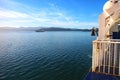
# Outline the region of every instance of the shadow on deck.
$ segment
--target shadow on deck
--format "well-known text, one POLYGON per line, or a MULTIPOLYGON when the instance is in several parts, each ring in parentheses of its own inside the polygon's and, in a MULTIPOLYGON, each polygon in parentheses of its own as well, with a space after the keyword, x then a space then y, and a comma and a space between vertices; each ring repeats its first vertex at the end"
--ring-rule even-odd
POLYGON ((120 80, 120 76, 115 76, 106 74, 102 74, 93 72, 89 72, 84 79, 85 80, 120 80))

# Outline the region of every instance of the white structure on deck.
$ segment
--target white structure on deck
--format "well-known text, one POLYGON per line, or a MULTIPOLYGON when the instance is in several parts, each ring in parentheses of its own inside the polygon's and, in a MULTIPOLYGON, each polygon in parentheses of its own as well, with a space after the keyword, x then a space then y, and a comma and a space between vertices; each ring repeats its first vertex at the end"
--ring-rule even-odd
POLYGON ((118 0, 110 0, 106 2, 103 8, 103 13, 100 15, 99 20, 99 34, 97 40, 93 41, 93 48, 92 65, 92 72, 96 72, 99 73, 115 75, 120 76, 120 1, 118 0))

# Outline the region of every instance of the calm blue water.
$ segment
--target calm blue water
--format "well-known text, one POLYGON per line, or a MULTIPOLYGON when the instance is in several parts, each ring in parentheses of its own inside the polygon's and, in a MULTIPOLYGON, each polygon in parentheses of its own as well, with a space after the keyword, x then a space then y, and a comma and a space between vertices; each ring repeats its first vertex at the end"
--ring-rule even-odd
POLYGON ((92 41, 96 38, 90 36, 90 32, 39 32, 41 33, 33 32, 0 32, 0 80, 83 80, 84 77, 89 70, 89 69, 91 66, 91 59, 92 41))

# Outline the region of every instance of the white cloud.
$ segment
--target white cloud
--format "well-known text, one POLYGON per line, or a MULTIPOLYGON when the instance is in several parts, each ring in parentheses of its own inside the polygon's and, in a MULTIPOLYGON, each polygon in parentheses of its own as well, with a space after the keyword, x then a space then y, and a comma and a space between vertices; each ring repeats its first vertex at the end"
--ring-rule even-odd
POLYGON ((73 21, 63 22, 58 21, 51 23, 55 26, 59 26, 57 25, 65 27, 64 26, 66 27, 77 28, 87 28, 98 27, 98 23, 96 22, 77 22, 73 21))
POLYGON ((62 27, 80 28, 90 28, 94 26, 97 26, 98 25, 97 22, 81 22, 78 20, 77 20, 72 16, 71 16, 66 12, 62 10, 59 10, 59 7, 52 3, 48 4, 51 6, 48 10, 48 8, 42 8, 38 9, 28 6, 25 5, 20 3, 14 2, 10 0, 0 0, 1 3, 1 1, 9 7, 11 8, 2 8, 1 6, 0 11, 0 26, 18 26, 16 27, 23 26, 45 26, 45 27, 47 26, 62 27))
POLYGON ((3 9, 5 10, 1 9, 0 10, 0 18, 26 18, 30 15, 28 15, 24 13, 17 12, 15 11, 9 10, 3 9))

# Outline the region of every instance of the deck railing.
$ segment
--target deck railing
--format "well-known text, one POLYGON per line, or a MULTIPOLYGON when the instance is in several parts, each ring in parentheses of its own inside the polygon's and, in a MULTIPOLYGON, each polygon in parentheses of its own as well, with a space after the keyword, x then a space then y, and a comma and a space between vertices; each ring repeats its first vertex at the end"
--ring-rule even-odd
POLYGON ((107 41, 103 40, 103 41, 102 41, 97 40, 93 41, 93 48, 92 63, 92 72, 96 72, 106 74, 115 75, 120 76, 120 40, 105 40, 107 41))

